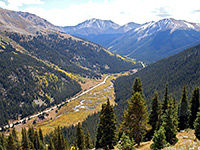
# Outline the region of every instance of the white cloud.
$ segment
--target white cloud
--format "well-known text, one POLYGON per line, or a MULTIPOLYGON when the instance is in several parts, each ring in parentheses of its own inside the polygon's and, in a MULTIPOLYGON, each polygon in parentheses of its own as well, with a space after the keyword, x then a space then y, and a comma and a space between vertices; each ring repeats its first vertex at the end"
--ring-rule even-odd
MULTIPOLYGON (((95 18, 109 20, 111 20, 121 25, 129 22, 144 23, 153 20, 157 21, 165 17, 171 17, 176 19, 180 19, 187 20, 193 22, 200 22, 199 13, 200 12, 192 13, 195 10, 199 10, 199 0, 192 0, 188 1, 180 0, 105 0, 102 2, 95 2, 95 0, 88 0, 88 3, 74 3, 71 0, 71 5, 66 6, 66 8, 59 9, 57 8, 47 8, 45 9, 38 6, 32 7, 28 7, 21 11, 25 11, 33 13, 41 17, 46 19, 52 23, 56 25, 60 25, 64 26, 71 25, 75 25, 79 23, 88 19, 95 18)), ((11 5, 19 7, 20 5, 31 4, 35 3, 36 4, 44 4, 43 0, 9 0, 11 5)), ((63 6, 65 5, 66 1, 63 0, 63 6)), ((48 3, 48 1, 45 2, 48 3)))
POLYGON ((44 1, 38 0, 7 0, 7 4, 8 2, 7 6, 6 3, 2 1, 0 1, 0 7, 1 7, 11 10, 19 10, 19 6, 20 7, 24 5, 29 5, 40 4, 44 4, 44 1))

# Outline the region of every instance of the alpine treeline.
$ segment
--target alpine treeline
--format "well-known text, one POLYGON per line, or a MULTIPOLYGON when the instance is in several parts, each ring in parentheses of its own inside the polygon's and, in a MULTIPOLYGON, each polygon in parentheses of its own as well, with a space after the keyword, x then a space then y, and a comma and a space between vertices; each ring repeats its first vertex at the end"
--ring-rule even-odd
POLYGON ((140 78, 136 78, 132 88, 131 98, 127 100, 128 104, 127 108, 124 112, 122 119, 118 126, 115 113, 113 107, 108 99, 106 104, 103 104, 99 116, 98 126, 95 134, 96 136, 94 141, 91 137, 89 130, 84 133, 82 125, 80 121, 75 129, 76 131, 72 143, 66 134, 64 137, 62 128, 58 127, 48 136, 44 138, 41 129, 38 131, 31 126, 27 131, 24 127, 21 132, 22 136, 21 142, 19 141, 17 133, 14 128, 8 137, 3 134, 0 135, 0 149, 21 149, 25 150, 29 149, 44 150, 42 149, 55 150, 78 149, 82 150, 95 148, 112 149, 115 147, 124 150, 129 150, 136 149, 135 146, 139 146, 141 142, 149 140, 153 141, 150 147, 152 149, 160 149, 175 144, 178 140, 176 136, 177 132, 184 129, 191 128, 195 130, 195 134, 198 139, 200 139, 200 112, 199 108, 200 96, 200 91, 198 87, 194 89, 190 100, 188 100, 186 84, 182 89, 182 96, 178 104, 175 98, 171 95, 169 95, 168 88, 168 84, 166 84, 164 96, 162 103, 159 99, 158 92, 155 92, 150 105, 150 111, 148 112, 147 106, 140 78))

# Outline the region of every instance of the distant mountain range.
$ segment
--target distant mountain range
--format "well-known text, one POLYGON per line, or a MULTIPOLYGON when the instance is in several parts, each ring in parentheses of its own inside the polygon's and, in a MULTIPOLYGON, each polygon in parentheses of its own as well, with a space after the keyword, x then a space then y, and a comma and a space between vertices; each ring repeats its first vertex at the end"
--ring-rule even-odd
POLYGON ((110 47, 110 51, 117 53, 124 56, 138 59, 148 63, 151 63, 163 58, 170 56, 179 52, 185 49, 200 43, 200 24, 188 22, 183 20, 176 20, 172 18, 166 18, 168 19, 163 19, 156 22, 154 21, 149 22, 142 25, 137 24, 133 23, 129 23, 123 26, 120 26, 113 22, 112 21, 95 19, 88 20, 75 26, 71 27, 63 27, 62 29, 67 33, 87 39, 102 45, 108 48, 110 47))
POLYGON ((115 73, 135 68, 141 66, 141 64, 135 61, 126 59, 110 52, 100 45, 75 37, 65 33, 60 28, 55 26, 47 21, 33 14, 22 12, 18 12, 2 9, 0 9, 0 113, 4 115, 0 119, 0 126, 7 123, 9 119, 16 119, 19 117, 25 117, 52 105, 59 103, 81 91, 80 81, 81 83, 84 78, 101 78, 101 74, 108 73, 115 73))
POLYGON ((67 33, 74 35, 78 35, 87 36, 91 35, 108 34, 115 34, 124 33, 130 30, 140 26, 141 25, 132 22, 124 25, 122 26, 119 25, 110 20, 103 20, 92 18, 94 19, 87 20, 75 26, 71 26, 59 27, 62 29, 67 33))
POLYGON ((122 26, 119 25, 110 20, 104 20, 98 19, 92 18, 94 19, 87 20, 75 26, 70 26, 60 27, 61 31, 62 30, 66 33, 79 37, 84 38, 91 41, 104 46, 107 47, 111 42, 124 33, 131 30, 136 28, 140 26, 140 24, 135 23, 131 22, 126 24, 122 26))

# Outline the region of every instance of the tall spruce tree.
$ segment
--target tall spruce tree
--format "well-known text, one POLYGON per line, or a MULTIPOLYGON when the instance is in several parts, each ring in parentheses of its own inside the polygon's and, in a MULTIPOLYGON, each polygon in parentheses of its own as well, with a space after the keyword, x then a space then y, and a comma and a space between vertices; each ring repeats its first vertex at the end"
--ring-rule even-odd
POLYGON ((85 139, 85 143, 86 149, 90 149, 91 147, 90 138, 90 134, 88 130, 87 131, 85 139))
POLYGON ((29 142, 26 129, 24 128, 23 127, 21 132, 22 134, 22 149, 25 150, 29 150, 30 146, 29 148, 29 142))
POLYGON ((41 128, 39 128, 39 137, 42 143, 44 143, 44 139, 43 134, 41 128))
POLYGON ((7 143, 6 138, 3 132, 2 134, 1 132, 0 137, 0 145, 2 149, 2 150, 5 149, 6 149, 6 145, 7 143))
POLYGON ((159 120, 160 122, 159 118, 161 114, 161 104, 158 97, 158 92, 156 92, 155 91, 154 96, 151 103, 151 109, 149 117, 149 124, 150 124, 152 128, 151 129, 148 133, 148 139, 151 139, 154 134, 155 130, 157 130, 159 125, 159 120))
POLYGON ((8 138, 7 150, 16 150, 17 148, 14 138, 12 134, 10 134, 8 138))
POLYGON ((141 79, 137 77, 134 82, 133 86, 132 87, 133 91, 132 89, 132 95, 133 95, 137 92, 139 92, 144 98, 142 84, 141 79))
POLYGON ((188 101, 187 94, 186 85, 185 85, 182 92, 182 96, 180 102, 178 110, 179 124, 179 129, 182 130, 183 130, 189 127, 189 118, 190 114, 188 101))
POLYGON ((121 131, 126 133, 126 134, 130 136, 130 138, 133 138, 135 142, 139 145, 142 140, 142 138, 145 132, 149 127, 148 122, 148 118, 147 107, 145 103, 145 101, 141 93, 137 92, 130 98, 130 99, 128 102, 128 106, 127 110, 125 110, 124 114, 124 118, 121 124, 121 131))
POLYGON ((164 113, 168 106, 169 97, 168 94, 168 83, 166 83, 165 92, 164 97, 163 104, 162 108, 163 112, 164 113))
POLYGON ((39 138, 38 132, 36 131, 35 130, 34 137, 34 148, 37 150, 41 149, 40 148, 40 142, 41 142, 39 138))
POLYGON ((173 99, 169 99, 168 104, 168 106, 163 115, 162 118, 163 121, 162 126, 163 127, 165 131, 166 141, 171 144, 174 144, 178 141, 177 140, 176 136, 178 127, 178 123, 174 107, 175 107, 173 103, 173 99))
POLYGON ((190 114, 191 112, 190 119, 190 127, 193 128, 195 127, 193 125, 195 120, 197 116, 197 112, 199 111, 200 103, 200 91, 198 87, 194 89, 192 95, 192 97, 190 101, 190 107, 191 105, 190 110, 190 114))
POLYGON ((55 150, 55 149, 51 136, 49 140, 49 145, 48 150, 55 150))
POLYGON ((34 128, 33 127, 29 127, 28 132, 28 137, 30 142, 30 146, 33 150, 34 148, 34 138, 35 140, 34 133, 34 128))
POLYGON ((16 144, 17 148, 17 150, 20 149, 20 146, 18 138, 16 129, 14 128, 13 127, 12 134, 12 135, 16 144))
POLYGON ((197 111, 197 116, 195 122, 194 121, 194 126, 196 138, 198 138, 200 141, 200 110, 198 113, 197 111))
POLYGON ((79 121, 76 133, 76 145, 80 150, 84 150, 85 148, 85 135, 84 135, 82 127, 80 122, 79 121))
POLYGON ((101 148, 108 149, 106 148, 113 149, 115 144, 116 144, 116 117, 114 111, 113 106, 110 105, 110 102, 108 98, 107 103, 108 104, 104 104, 103 103, 102 108, 100 115, 100 120, 98 129, 97 136, 96 148, 101 148))

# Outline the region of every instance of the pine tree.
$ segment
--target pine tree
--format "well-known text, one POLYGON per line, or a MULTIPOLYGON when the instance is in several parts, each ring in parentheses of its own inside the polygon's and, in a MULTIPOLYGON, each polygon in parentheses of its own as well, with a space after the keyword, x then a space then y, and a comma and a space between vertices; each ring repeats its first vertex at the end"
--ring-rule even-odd
POLYGON ((158 122, 161 120, 159 120, 161 113, 161 104, 158 98, 158 93, 156 92, 155 91, 154 96, 151 103, 151 109, 149 117, 149 124, 150 124, 152 128, 151 129, 148 133, 148 138, 152 139, 150 138, 154 135, 154 131, 157 130, 160 123, 158 122))
POLYGON ((76 133, 76 145, 80 150, 84 150, 85 148, 85 142, 84 138, 85 138, 82 127, 80 123, 79 121, 76 133))
POLYGON ((165 112, 162 117, 163 121, 162 125, 165 131, 166 141, 171 144, 175 144, 177 141, 176 135, 177 133, 178 123, 177 119, 175 115, 176 115, 174 109, 175 111, 173 101, 174 100, 170 99, 168 105, 168 106, 165 112))
POLYGON ((16 144, 14 140, 14 138, 12 134, 10 134, 8 138, 8 141, 7 150, 16 150, 17 148, 16 144))
POLYGON ((29 143, 27 135, 27 132, 25 128, 22 128, 22 149, 25 150, 29 150, 29 143))
POLYGON ((49 146, 48 150, 55 150, 55 148, 51 137, 49 141, 49 146))
POLYGON ((179 129, 182 130, 183 130, 189 127, 189 118, 190 114, 189 107, 188 103, 187 96, 186 86, 184 86, 182 94, 182 98, 181 98, 178 111, 179 123, 179 129))
POLYGON ((132 89, 132 95, 133 95, 137 92, 139 92, 144 98, 143 92, 141 79, 140 78, 136 78, 132 87, 133 91, 132 89))
POLYGON ((164 97, 163 104, 162 108, 163 112, 164 113, 168 106, 169 97, 168 94, 168 83, 166 83, 165 92, 164 97))
POLYGON ((15 128, 13 128, 12 133, 12 135, 16 144, 17 148, 18 150, 19 148, 20 147, 18 138, 17 133, 15 128))
POLYGON ((193 91, 191 100, 190 101, 191 108, 190 109, 191 114, 190 117, 190 127, 193 128, 195 127, 193 125, 195 120, 197 116, 197 112, 199 111, 200 103, 200 92, 199 88, 195 88, 193 91))
POLYGON ((124 132, 121 137, 118 145, 117 146, 118 149, 123 150, 133 150, 137 149, 134 147, 135 143, 133 139, 131 141, 129 137, 130 136, 127 136, 124 132))
POLYGON ((195 122, 194 121, 194 126, 196 138, 198 138, 200 141, 200 110, 198 113, 197 111, 197 116, 195 122))
POLYGON ((1 132, 0 137, 0 145, 2 149, 2 150, 5 149, 6 149, 6 142, 7 144, 6 138, 3 132, 2 134, 1 132))
POLYGON ((152 149, 157 149, 155 150, 160 149, 161 149, 165 147, 167 144, 165 133, 165 131, 162 125, 158 131, 155 131, 152 141, 153 141, 153 145, 152 143, 150 147, 152 149))
POLYGON ((133 138, 135 142, 136 142, 139 146, 142 139, 143 135, 145 132, 149 127, 148 123, 148 118, 147 107, 145 103, 145 101, 141 93, 137 92, 130 98, 130 99, 128 102, 128 106, 127 110, 124 113, 124 118, 121 125, 121 131, 126 133, 126 134, 130 136, 130 138, 133 138))
MULTIPOLYGON (((53 134, 52 139, 54 147, 56 150, 58 149, 58 134, 57 130, 58 132, 57 128, 55 128, 53 134)), ((59 129, 59 126, 58 127, 59 129)))
POLYGON ((35 130, 34 137, 34 148, 37 150, 41 149, 40 148, 40 140, 38 134, 37 130, 36 132, 35 130))
POLYGON ((87 129, 87 133, 85 139, 85 143, 86 149, 90 149, 91 147, 90 138, 90 134, 88 130, 87 129))
POLYGON ((34 139, 35 141, 34 132, 34 128, 33 127, 29 127, 28 132, 28 137, 30 142, 30 146, 33 150, 34 148, 34 139))
POLYGON ((43 144, 44 142, 43 134, 41 128, 39 128, 39 139, 40 139, 43 144))
POLYGON ((63 144, 61 130, 59 126, 58 125, 57 132, 57 148, 58 150, 62 150, 62 144, 63 144))
POLYGON ((113 106, 110 105, 110 102, 108 98, 107 103, 108 104, 103 104, 100 116, 100 120, 98 129, 97 136, 96 148, 101 148, 108 149, 106 148, 113 149, 115 144, 116 144, 116 117, 114 111, 113 106))

